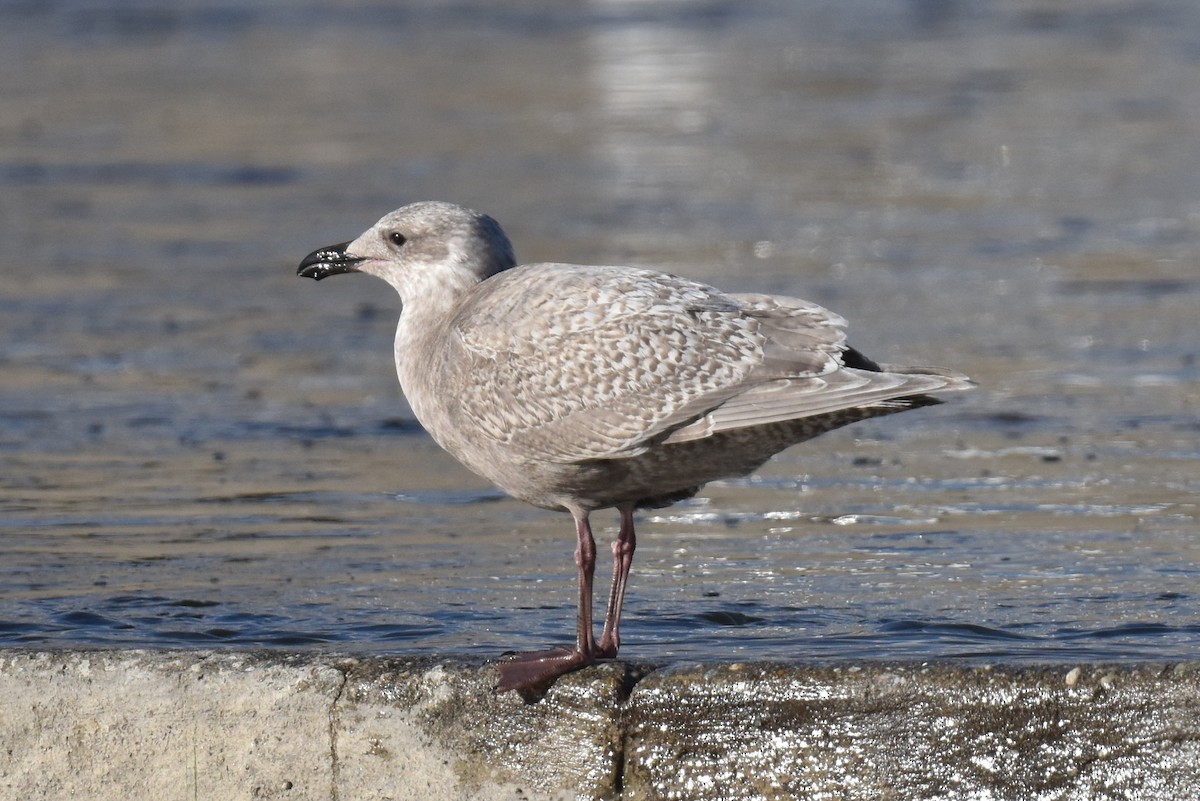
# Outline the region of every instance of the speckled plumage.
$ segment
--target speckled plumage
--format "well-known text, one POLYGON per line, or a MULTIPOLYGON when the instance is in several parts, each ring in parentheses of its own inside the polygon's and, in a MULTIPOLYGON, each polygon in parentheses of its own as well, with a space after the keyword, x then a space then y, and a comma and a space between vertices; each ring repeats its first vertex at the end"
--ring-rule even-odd
MULTIPOLYGON (((421 424, 452 455, 514 496, 542 507, 569 511, 575 516, 583 552, 591 539, 586 513, 604 507, 620 508, 632 551, 632 508, 662 505, 690 496, 709 480, 748 473, 788 446, 857 420, 938 402, 926 393, 967 388, 971 382, 951 370, 879 366, 846 345, 842 318, 808 301, 785 297, 726 293, 685 278, 642 269, 554 264, 515 265, 509 242, 492 218, 446 203, 417 203, 392 212, 353 242, 312 253, 300 273, 318 278, 335 272, 362 271, 383 278, 399 292, 404 307, 397 328, 395 356, 400 383, 421 424)), ((603 655, 615 654, 615 635, 607 625, 603 655)), ((590 642, 590 599, 586 638, 581 630, 579 651, 590 642)), ((619 597, 608 611, 619 616, 619 597)))

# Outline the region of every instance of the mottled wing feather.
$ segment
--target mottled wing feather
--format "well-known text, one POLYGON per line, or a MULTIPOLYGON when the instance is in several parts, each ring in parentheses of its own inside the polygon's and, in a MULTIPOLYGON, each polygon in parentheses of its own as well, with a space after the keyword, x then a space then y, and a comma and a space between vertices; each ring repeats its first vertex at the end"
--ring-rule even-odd
POLYGON ((472 373, 462 386, 465 407, 476 410, 473 422, 494 441, 517 446, 530 457, 566 462, 637 455, 658 438, 667 444, 703 438, 722 431, 820 415, 858 407, 881 407, 898 398, 965 386, 963 377, 951 372, 901 368, 879 371, 846 367, 841 360, 846 350, 843 318, 802 299, 761 295, 727 295, 685 279, 623 268, 536 265, 490 280, 462 310, 454 327, 462 346, 471 354, 472 373))
POLYGON ((533 457, 564 461, 633 455, 642 451, 647 440, 689 421, 740 391, 744 379, 761 364, 762 340, 755 321, 741 313, 739 302, 702 284, 646 271, 618 268, 534 265, 513 274, 501 274, 479 286, 482 291, 465 304, 452 326, 461 344, 471 355, 472 374, 462 385, 465 407, 479 410, 474 422, 495 441, 516 445, 533 457))
POLYGON ((729 296, 741 305, 743 313, 757 321, 757 329, 764 342, 760 366, 755 375, 761 377, 768 373, 791 377, 825 374, 841 368, 840 355, 845 349, 844 319, 816 304, 797 298, 756 294, 737 294, 729 296))
POLYGON ((909 375, 845 368, 828 376, 803 379, 778 379, 770 383, 755 386, 725 402, 692 423, 675 430, 663 443, 668 444, 703 438, 727 430, 828 414, 845 409, 880 406, 896 399, 950 388, 952 382, 946 378, 924 375, 909 375))

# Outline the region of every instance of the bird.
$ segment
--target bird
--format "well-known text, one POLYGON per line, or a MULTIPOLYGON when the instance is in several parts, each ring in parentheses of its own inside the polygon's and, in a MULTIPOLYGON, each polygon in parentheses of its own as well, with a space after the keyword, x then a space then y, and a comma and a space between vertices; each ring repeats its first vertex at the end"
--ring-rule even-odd
POLYGON ((707 482, 749 474, 783 449, 850 423, 942 402, 931 394, 974 386, 969 377, 950 369, 879 364, 846 344, 845 319, 813 302, 780 295, 725 292, 685 277, 637 267, 542 263, 518 265, 508 237, 493 217, 455 204, 425 200, 392 211, 354 240, 314 250, 299 263, 298 275, 319 280, 341 273, 365 273, 385 280, 401 297, 393 354, 401 388, 419 423, 454 458, 516 499, 573 516, 578 595, 574 646, 506 655, 497 661, 499 692, 547 687, 564 674, 617 656, 627 583, 636 547, 634 510, 665 507, 695 495, 707 482), (597 640, 593 627, 593 580, 597 554, 589 513, 610 507, 619 513, 620 527, 611 547, 613 571, 603 628, 597 640))

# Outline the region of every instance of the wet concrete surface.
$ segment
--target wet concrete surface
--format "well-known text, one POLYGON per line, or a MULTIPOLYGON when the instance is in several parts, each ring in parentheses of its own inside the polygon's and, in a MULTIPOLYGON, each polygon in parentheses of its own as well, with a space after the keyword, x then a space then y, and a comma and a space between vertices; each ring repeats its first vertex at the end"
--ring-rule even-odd
POLYGON ((38 801, 75 796, 100 800, 139 797, 152 787, 155 798, 380 799, 831 799, 1190 799, 1200 784, 1200 669, 1195 663, 966 668, 948 664, 846 664, 830 669, 783 663, 679 664, 661 669, 610 663, 566 676, 535 700, 492 692, 497 673, 486 665, 456 660, 187 651, 7 651, 0 655, 1 742, 0 787, 9 797, 38 801))
POLYGON ((850 665, 814 670, 785 665, 749 663, 713 666, 678 666, 652 674, 633 691, 624 799, 745 798, 933 799, 1188 798, 1195 794, 1200 741, 1196 715, 1197 666, 1188 664, 1123 667, 1088 665, 1016 669, 935 665, 850 665))
POLYGON ((699 499, 646 517, 631 581, 624 646, 633 661, 803 659, 821 664, 887 658, 1016 664, 1194 658, 1200 645, 1200 429, 1195 306, 1200 298, 1200 170, 1193 151, 1200 125, 1200 12, 1192 2, 966 4, 954 2, 413 3, 397 10, 356 3, 16 3, 0 6, 0 68, 6 96, 0 131, 0 641, 9 646, 243 647, 484 656, 569 641, 573 611, 570 521, 502 498, 440 453, 415 425, 391 375, 390 339, 398 304, 365 278, 310 284, 294 277, 295 263, 314 247, 348 238, 394 206, 430 197, 462 202, 496 215, 525 259, 654 265, 740 291, 772 291, 815 299, 849 318, 852 343, 882 361, 941 363, 973 374, 982 388, 945 406, 854 426, 785 453, 754 479, 710 486, 699 499))

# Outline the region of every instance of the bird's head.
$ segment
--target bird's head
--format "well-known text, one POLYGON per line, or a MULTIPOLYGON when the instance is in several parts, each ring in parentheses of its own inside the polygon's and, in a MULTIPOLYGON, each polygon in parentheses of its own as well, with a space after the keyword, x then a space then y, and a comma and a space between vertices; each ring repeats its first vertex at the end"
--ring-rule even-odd
POLYGON ((297 274, 319 280, 338 273, 361 272, 382 278, 398 291, 406 305, 423 296, 459 295, 490 276, 515 266, 511 243, 496 221, 488 216, 457 205, 441 202, 421 202, 402 207, 385 216, 355 240, 315 250, 301 261, 297 274))

